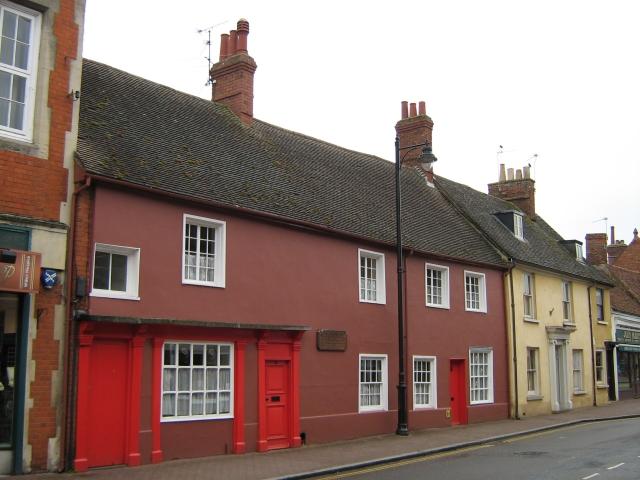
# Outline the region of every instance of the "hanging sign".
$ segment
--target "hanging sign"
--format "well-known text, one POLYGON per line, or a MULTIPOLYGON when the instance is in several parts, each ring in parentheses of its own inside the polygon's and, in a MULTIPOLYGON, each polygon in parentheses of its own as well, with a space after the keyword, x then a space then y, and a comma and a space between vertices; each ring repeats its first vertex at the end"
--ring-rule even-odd
POLYGON ((0 249, 0 291, 14 292, 19 293, 37 293, 39 288, 39 279, 41 260, 41 254, 33 252, 14 250, 10 250, 0 249))

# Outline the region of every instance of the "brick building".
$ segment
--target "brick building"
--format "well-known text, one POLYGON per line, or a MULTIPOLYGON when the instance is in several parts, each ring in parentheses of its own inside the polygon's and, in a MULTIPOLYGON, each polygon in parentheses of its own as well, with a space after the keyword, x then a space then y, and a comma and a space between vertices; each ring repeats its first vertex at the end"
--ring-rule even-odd
POLYGON ((68 274, 66 250, 73 209, 72 166, 76 143, 78 106, 76 95, 80 88, 81 63, 80 52, 85 0, 38 0, 9 2, 2 0, 0 4, 2 35, 0 44, 0 372, 0 473, 19 473, 42 470, 56 470, 61 467, 65 411, 64 366, 67 344, 66 318, 68 309, 65 278, 68 274))

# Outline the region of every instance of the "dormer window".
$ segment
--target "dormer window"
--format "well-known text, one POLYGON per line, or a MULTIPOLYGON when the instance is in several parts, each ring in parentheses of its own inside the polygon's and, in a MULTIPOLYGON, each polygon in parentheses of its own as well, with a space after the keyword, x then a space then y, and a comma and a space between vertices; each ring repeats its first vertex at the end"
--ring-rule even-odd
POLYGON ((523 214, 519 211, 513 210, 509 210, 511 211, 496 212, 495 215, 500 221, 514 236, 520 240, 525 241, 524 231, 524 227, 523 214))
POLYGON ((523 225, 523 220, 522 216, 514 212, 513 216, 514 234, 518 239, 523 240, 524 240, 523 225))
POLYGON ((583 253, 583 249, 582 244, 578 243, 576 243, 576 256, 577 260, 583 262, 584 260, 583 253))
POLYGON ((584 263, 583 250, 583 246, 581 241, 575 240, 560 240, 559 243, 578 261, 584 263))

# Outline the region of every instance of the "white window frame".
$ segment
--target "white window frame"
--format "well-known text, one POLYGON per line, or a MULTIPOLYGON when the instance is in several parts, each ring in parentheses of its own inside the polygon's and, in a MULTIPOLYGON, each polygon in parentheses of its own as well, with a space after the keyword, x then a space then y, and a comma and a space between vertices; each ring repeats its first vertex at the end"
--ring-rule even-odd
POLYGON ((608 382, 607 382, 606 359, 605 350, 601 349, 595 349, 594 365, 596 385, 599 386, 607 386, 608 382), (599 366, 598 357, 602 360, 599 366))
POLYGON ((584 387, 584 354, 582 349, 572 349, 572 374, 573 388, 574 394, 579 394, 585 392, 584 387), (576 361, 577 358, 580 361, 576 361))
POLYGON ((388 356, 385 354, 360 354, 358 364, 358 409, 359 413, 368 412, 387 411, 388 407, 388 356), (367 360, 381 360, 381 382, 362 382, 362 362, 367 360), (363 391, 363 384, 380 384, 380 405, 363 405, 361 395, 363 391))
POLYGON ((597 322, 602 324, 606 324, 604 305, 604 289, 600 288, 596 288, 595 291, 596 315, 597 322))
POLYGON ((414 355, 412 364, 413 366, 412 373, 413 371, 413 410, 428 409, 433 409, 437 408, 437 362, 435 356, 422 356, 414 355), (428 382, 417 381, 416 362, 425 362, 429 365, 430 381, 428 382), (429 384, 429 403, 422 403, 418 401, 418 394, 416 386, 420 384, 429 384))
POLYGON ((140 255, 140 249, 131 247, 119 246, 101 243, 96 243, 94 248, 91 281, 92 289, 89 296, 131 300, 140 300, 139 293, 139 277, 140 255), (125 256, 127 257, 126 291, 122 291, 94 288, 95 276, 95 260, 97 252, 100 252, 125 256))
POLYGON ((540 397, 540 359, 539 348, 535 347, 527 347, 527 394, 531 397, 540 397))
POLYGON ((17 129, 0 125, 0 136, 20 140, 27 142, 32 142, 33 138, 33 131, 37 78, 41 25, 41 14, 26 7, 10 2, 4 0, 0 0, 0 29, 2 25, 5 10, 29 18, 31 21, 29 56, 27 68, 23 70, 21 68, 0 63, 0 70, 4 71, 13 75, 19 75, 26 78, 24 115, 23 120, 23 129, 17 129))
POLYGON ((535 320, 536 316, 535 299, 535 292, 534 275, 529 272, 523 272, 523 310, 524 318, 528 320, 535 320), (527 300, 529 303, 529 313, 527 313, 527 300))
POLYGON ((521 214, 513 212, 513 216, 514 236, 520 240, 524 240, 523 217, 521 214))
POLYGON ((465 309, 466 311, 487 313, 486 290, 486 277, 484 273, 469 271, 464 271, 464 287, 465 309), (468 278, 474 278, 478 279, 478 308, 474 308, 470 303, 469 293, 467 291, 467 286, 468 278))
POLYGON ((426 306, 430 307, 448 309, 450 308, 449 289, 449 267, 435 264, 425 263, 425 302, 426 306), (431 302, 429 296, 429 271, 435 271, 440 272, 441 280, 441 302, 437 303, 433 302, 433 294, 431 297, 431 302))
MULTIPOLYGON (((166 340, 163 345, 162 350, 162 380, 159 393, 161 405, 160 412, 160 420, 167 423, 187 421, 193 421, 217 419, 226 419, 234 417, 234 396, 235 392, 234 385, 234 360, 235 355, 233 343, 225 342, 203 341, 171 340, 166 340), (203 394, 203 412, 206 407, 205 397, 207 393, 229 393, 229 412, 213 414, 201 414, 182 416, 177 416, 177 397, 179 393, 188 393, 192 396, 194 392, 203 394), (203 369, 203 389, 193 390, 192 388, 194 364, 193 363, 193 357, 194 345, 200 345, 209 346, 213 345, 218 347, 218 360, 220 357, 220 347, 224 346, 229 348, 229 365, 206 366, 206 353, 204 354, 203 369), (179 366, 178 351, 176 351, 176 356, 175 365, 165 365, 165 345, 174 345, 178 347, 182 344, 186 344, 190 345, 190 366, 179 366), (217 369, 219 374, 220 368, 227 368, 230 370, 229 377, 229 389, 206 389, 206 372, 207 368, 217 369), (190 370, 189 381, 189 390, 180 390, 178 382, 179 373, 176 370, 175 384, 175 388, 165 390, 165 368, 178 370, 182 368, 190 370), (175 416, 164 416, 164 395, 176 394, 176 400, 175 416)), ((190 411, 193 405, 190 400, 190 411)), ((220 406, 219 399, 216 404, 220 406)))
POLYGON ((481 347, 483 348, 469 348, 469 391, 470 405, 494 403, 493 361, 493 348, 481 347), (480 364, 474 362, 474 355, 486 355, 487 362, 480 364), (474 372, 474 367, 481 367, 486 365, 487 369, 486 375, 479 375, 478 372, 474 372), (474 380, 486 378, 487 387, 479 386, 476 388, 474 380), (486 391, 487 398, 474 399, 474 392, 486 391))
POLYGON ((562 307, 563 323, 573 324, 572 297, 572 283, 568 281, 562 281, 562 307))
POLYGON ((575 244, 576 250, 576 259, 579 261, 584 263, 584 259, 583 248, 582 244, 578 243, 575 244))
POLYGON ((382 253, 362 249, 358 249, 358 295, 360 303, 386 304, 386 290, 385 259, 385 255, 382 253), (376 287, 375 292, 376 296, 375 300, 367 299, 366 288, 363 290, 363 284, 366 287, 367 277, 362 277, 361 270, 361 263, 363 258, 367 258, 376 260, 376 287))
MULTIPOLYGON (((183 285, 195 285, 221 288, 225 288, 226 268, 226 222, 224 221, 188 214, 184 214, 181 239, 182 251, 182 271, 181 276, 183 285), (214 280, 212 281, 190 279, 186 277, 185 266, 186 247, 185 249, 186 228, 188 224, 198 226, 198 239, 200 234, 200 227, 213 228, 215 232, 214 280)), ((197 241, 197 258, 200 258, 200 248, 199 241, 197 241)), ((198 261, 196 261, 196 276, 199 277, 199 272, 198 261)))

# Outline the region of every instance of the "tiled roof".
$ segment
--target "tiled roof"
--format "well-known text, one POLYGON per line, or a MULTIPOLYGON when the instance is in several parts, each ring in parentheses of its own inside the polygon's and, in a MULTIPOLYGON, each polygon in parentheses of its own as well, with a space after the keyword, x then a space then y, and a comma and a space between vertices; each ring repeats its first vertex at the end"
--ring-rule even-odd
POLYGON ((535 220, 530 219, 527 215, 523 215, 524 241, 520 240, 497 218, 496 213, 512 210, 518 210, 514 204, 480 192, 462 184, 457 183, 442 177, 436 177, 435 181, 438 188, 468 216, 494 243, 497 247, 509 257, 518 262, 600 283, 610 285, 611 281, 606 274, 595 268, 578 260, 570 254, 568 250, 559 243, 563 238, 537 214, 535 220))
POLYGON ((602 265, 598 267, 608 272, 614 280, 615 286, 611 291, 611 303, 613 310, 633 315, 640 316, 640 272, 631 271, 626 269, 611 265, 602 265))
MULTIPOLYGON (((88 173, 225 206, 242 208, 329 228, 352 235, 390 244, 395 244, 395 203, 394 164, 380 158, 346 149, 257 120, 250 126, 245 125, 223 105, 192 96, 132 75, 97 62, 84 59, 83 69, 78 152, 78 159, 88 173)), ((504 267, 505 263, 497 252, 445 199, 437 190, 428 186, 422 176, 414 169, 402 169, 404 245, 419 252, 504 267)))

